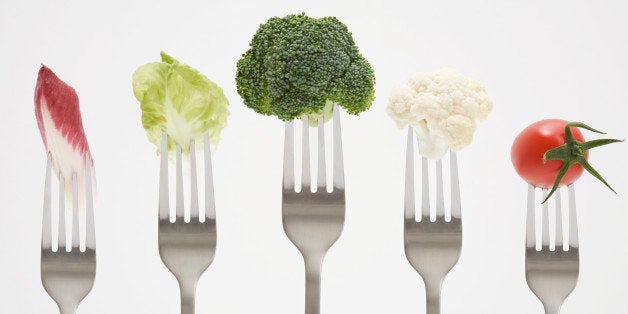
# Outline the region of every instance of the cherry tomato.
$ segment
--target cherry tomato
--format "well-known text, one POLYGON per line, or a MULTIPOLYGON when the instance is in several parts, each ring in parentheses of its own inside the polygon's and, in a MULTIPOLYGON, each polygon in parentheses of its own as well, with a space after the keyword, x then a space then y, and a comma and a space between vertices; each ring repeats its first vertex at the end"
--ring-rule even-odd
MULTIPOLYGON (((534 123, 523 130, 515 139, 511 149, 511 159, 517 173, 527 182, 535 187, 548 189, 553 186, 559 171, 563 165, 563 161, 559 160, 551 160, 544 163, 543 156, 547 151, 562 145, 566 143, 565 130, 565 126, 570 122, 558 119, 546 119, 534 123)), ((584 168, 579 164, 574 164, 567 172, 560 182, 560 186, 568 185, 576 181, 582 175, 584 168)), ((575 140, 579 142, 584 142, 584 138, 580 130, 575 127, 570 128, 575 140)), ((584 157, 588 160, 588 150, 584 157)))

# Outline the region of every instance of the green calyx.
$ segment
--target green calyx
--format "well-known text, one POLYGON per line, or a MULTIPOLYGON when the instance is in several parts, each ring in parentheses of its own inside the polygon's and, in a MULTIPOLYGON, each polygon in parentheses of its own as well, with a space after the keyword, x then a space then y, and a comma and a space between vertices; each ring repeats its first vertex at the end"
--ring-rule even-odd
POLYGON ((623 140, 613 139, 599 139, 586 142, 579 142, 575 140, 571 131, 571 127, 576 127, 583 128, 590 131, 601 134, 607 134, 580 122, 570 122, 565 127, 566 144, 547 151, 543 157, 543 162, 554 160, 559 160, 563 162, 563 165, 559 171, 550 192, 542 203, 545 203, 558 188, 562 179, 570 168, 575 164, 580 164, 581 166, 615 193, 615 191, 606 181, 588 162, 585 157, 585 152, 590 149, 600 146, 618 142, 623 142, 623 140))

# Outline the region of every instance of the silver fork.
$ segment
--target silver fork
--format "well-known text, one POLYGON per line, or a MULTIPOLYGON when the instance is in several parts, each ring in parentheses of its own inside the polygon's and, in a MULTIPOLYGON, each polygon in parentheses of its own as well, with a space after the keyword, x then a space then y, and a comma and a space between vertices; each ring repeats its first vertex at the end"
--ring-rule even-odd
POLYGON ((428 162, 426 158, 422 157, 422 192, 421 221, 417 223, 415 215, 414 164, 413 131, 409 126, 408 131, 406 158, 406 171, 404 213, 404 235, 406 256, 410 263, 424 280, 426 291, 427 314, 440 314, 440 301, 442 284, 446 276, 458 261, 460 255, 462 242, 461 207, 456 153, 450 152, 451 202, 450 220, 446 221, 443 191, 442 164, 441 160, 436 161, 436 192, 437 200, 435 221, 430 221, 428 162))
POLYGON ((204 135, 205 191, 205 215, 201 218, 199 211, 196 169, 195 144, 193 140, 190 144, 190 178, 190 219, 186 222, 183 195, 183 181, 181 147, 177 144, 176 151, 176 214, 172 222, 170 218, 168 178, 168 158, 167 135, 163 132, 160 167, 159 209, 158 238, 160 257, 165 265, 173 274, 179 283, 181 295, 181 314, 193 314, 195 310, 195 292, 197 283, 200 277, 213 261, 215 253, 217 236, 216 231, 216 217, 213 186, 210 145, 208 135, 204 135))
POLYGON ((309 126, 307 117, 303 118, 302 170, 301 191, 296 193, 295 187, 294 166, 294 137, 293 122, 286 122, 282 197, 283 227, 287 236, 303 255, 306 275, 305 314, 320 314, 320 288, 322 263, 326 253, 339 237, 343 228, 345 213, 345 191, 342 146, 339 113, 339 108, 335 104, 333 116, 333 192, 327 192, 326 187, 325 152, 325 141, 323 120, 319 117, 318 124, 318 176, 316 193, 311 191, 310 169, 309 160, 309 126))
POLYGON ((46 291, 57 304, 61 314, 75 314, 78 306, 91 290, 94 284, 96 269, 96 255, 93 202, 90 158, 86 156, 85 187, 86 197, 85 201, 86 215, 85 227, 86 231, 85 247, 83 251, 80 244, 78 188, 76 172, 72 177, 72 217, 71 245, 68 252, 66 240, 65 203, 64 178, 60 174, 59 191, 59 214, 58 237, 58 247, 55 251, 52 245, 51 189, 51 156, 48 155, 45 178, 41 252, 41 280, 46 291))
MULTIPOLYGON (((569 239, 567 251, 563 249, 563 235, 561 201, 560 189, 555 191, 556 217, 555 249, 551 251, 549 232, 549 217, 547 201, 542 206, 542 237, 541 249, 537 250, 536 240, 535 207, 535 189, 530 184, 528 188, 527 209, 526 238, 525 271, 528 285, 533 292, 543 303, 546 314, 558 314, 563 303, 576 286, 579 273, 579 251, 577 221, 574 187, 572 183, 568 186, 569 196, 569 239)), ((548 190, 543 188, 543 199, 547 197, 548 190)))

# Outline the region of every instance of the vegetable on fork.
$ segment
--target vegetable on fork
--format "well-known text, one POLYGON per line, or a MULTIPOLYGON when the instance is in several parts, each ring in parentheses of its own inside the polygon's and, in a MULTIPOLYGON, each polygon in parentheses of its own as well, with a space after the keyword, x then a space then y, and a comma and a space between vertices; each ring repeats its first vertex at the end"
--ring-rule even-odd
MULTIPOLYGON (((64 182, 66 197, 71 193, 72 175, 76 174, 79 186, 84 186, 85 177, 86 157, 90 160, 91 173, 94 174, 93 162, 86 137, 83 128, 78 97, 74 89, 58 78, 52 70, 44 65, 39 70, 35 93, 35 113, 38 125, 46 150, 50 155, 54 171, 58 178, 65 178, 64 182)), ((78 197, 79 204, 85 204, 85 190, 80 190, 78 197)), ((95 196, 95 176, 92 174, 92 189, 95 196)))
POLYGON ((211 158, 211 154, 219 140, 221 131, 227 124, 228 102, 221 88, 198 71, 162 52, 162 61, 149 63, 139 67, 133 75, 133 89, 135 97, 140 101, 142 112, 142 123, 151 142, 156 145, 161 156, 160 160, 158 241, 160 256, 164 264, 177 279, 181 294, 181 314, 191 314, 195 313, 195 293, 198 280, 213 261, 216 249, 217 234, 211 158), (201 165, 204 171, 204 215, 201 215, 201 206, 199 202, 197 171, 197 158, 203 156, 201 165), (183 160, 189 160, 189 207, 184 202, 183 178, 183 160), (175 163, 175 189, 169 188, 169 175, 168 164, 169 156, 175 163), (175 191, 175 216, 171 219, 169 201, 171 189, 175 191))
POLYGON ((246 105, 262 115, 274 115, 285 122, 284 170, 282 196, 283 225, 285 233, 303 255, 306 275, 305 304, 305 314, 320 314, 321 280, 321 271, 325 254, 341 235, 345 214, 345 191, 339 106, 345 108, 348 113, 356 115, 370 108, 374 98, 374 73, 370 65, 359 52, 347 27, 335 17, 313 18, 300 14, 271 18, 259 27, 250 44, 250 48, 238 62, 236 78, 238 92, 246 105), (325 124, 333 115, 333 190, 327 193, 325 151, 325 124), (300 182, 295 182, 294 155, 294 124, 295 119, 301 119, 302 157, 300 182), (317 172, 316 185, 311 179, 309 130, 312 125, 318 127, 317 172), (316 192, 311 191, 316 186, 316 192))
POLYGON ((75 314, 79 305, 93 288, 96 271, 96 245, 93 200, 95 192, 95 184, 92 158, 82 125, 78 97, 74 89, 62 81, 48 68, 42 65, 38 75, 34 98, 36 119, 46 149, 47 159, 45 175, 41 248, 41 281, 45 290, 57 304, 61 314, 75 314), (58 221, 52 219, 51 188, 51 171, 59 178, 59 192, 58 221), (53 246, 53 232, 58 234, 57 245, 53 246), (67 208, 71 208, 71 219, 66 219, 67 208), (79 229, 80 224, 84 226, 85 233, 83 237, 79 229), (83 211, 85 215, 80 215, 78 211, 83 211), (65 236, 68 230, 71 237, 65 236))
POLYGON ((399 128, 408 127, 406 158, 404 245, 407 259, 424 280, 426 292, 426 314, 436 314, 441 312, 441 293, 443 282, 450 271, 458 262, 463 239, 462 228, 460 189, 458 178, 457 152, 471 143, 477 122, 486 118, 492 109, 493 104, 481 83, 465 76, 453 69, 443 69, 433 72, 420 72, 415 74, 405 83, 396 88, 391 94, 386 111, 399 128), (421 161, 421 219, 419 223, 416 219, 414 179, 414 134, 416 134, 421 161), (445 202, 442 158, 450 150, 450 204, 446 211, 445 202), (430 204, 430 196, 429 163, 428 159, 435 159, 436 185, 435 215, 431 215, 430 204))

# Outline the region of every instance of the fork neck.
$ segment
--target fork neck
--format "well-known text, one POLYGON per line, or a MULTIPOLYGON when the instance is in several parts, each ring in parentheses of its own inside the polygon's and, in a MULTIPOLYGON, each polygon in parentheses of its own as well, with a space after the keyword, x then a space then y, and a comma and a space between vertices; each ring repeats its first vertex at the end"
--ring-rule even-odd
POLYGON ((77 310, 78 305, 73 305, 75 304, 70 305, 66 304, 58 304, 59 310, 60 310, 60 314, 75 314, 77 310))
POLYGON ((561 304, 544 304, 544 309, 546 314, 559 314, 560 312, 561 304))
POLYGON ((195 314, 195 294, 196 286, 197 282, 192 280, 186 281, 181 280, 179 281, 181 296, 181 314, 195 314))
POLYGON ((305 314, 320 314, 320 288, 321 276, 322 262, 323 258, 319 256, 304 256, 306 277, 306 286, 305 293, 306 291, 305 304, 305 314))
POLYGON ((315 281, 320 281, 320 279, 322 268, 323 257, 319 256, 310 256, 306 257, 304 256, 305 269, 306 273, 306 278, 307 282, 317 280, 315 281))
POLYGON ((441 294, 442 280, 436 279, 424 278, 425 285, 426 291, 426 307, 427 305, 426 314, 440 314, 441 307, 440 302, 441 294))

